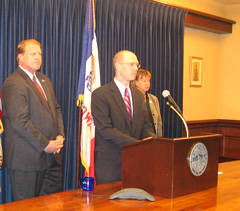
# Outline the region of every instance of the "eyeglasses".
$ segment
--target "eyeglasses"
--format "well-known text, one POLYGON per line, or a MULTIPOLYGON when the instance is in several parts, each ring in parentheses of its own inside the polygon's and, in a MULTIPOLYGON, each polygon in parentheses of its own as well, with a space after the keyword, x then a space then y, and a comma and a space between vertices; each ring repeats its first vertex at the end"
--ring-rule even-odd
POLYGON ((126 64, 130 66, 130 67, 134 67, 135 65, 138 69, 142 66, 138 63, 118 63, 121 64, 126 64))

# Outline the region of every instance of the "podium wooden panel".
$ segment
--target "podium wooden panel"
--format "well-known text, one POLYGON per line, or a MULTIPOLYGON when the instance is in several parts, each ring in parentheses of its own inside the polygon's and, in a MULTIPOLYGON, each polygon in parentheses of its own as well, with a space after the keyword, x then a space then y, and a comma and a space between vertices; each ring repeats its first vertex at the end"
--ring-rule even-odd
POLYGON ((122 188, 140 188, 151 194, 169 198, 173 198, 200 191, 217 186, 218 170, 219 147, 219 143, 223 135, 215 134, 214 135, 194 136, 196 137, 171 139, 165 138, 155 138, 128 145, 122 147, 122 188), (190 151, 195 144, 200 142, 206 146, 208 153, 208 163, 206 169, 202 175, 198 176, 194 176, 191 172, 188 159, 190 151))

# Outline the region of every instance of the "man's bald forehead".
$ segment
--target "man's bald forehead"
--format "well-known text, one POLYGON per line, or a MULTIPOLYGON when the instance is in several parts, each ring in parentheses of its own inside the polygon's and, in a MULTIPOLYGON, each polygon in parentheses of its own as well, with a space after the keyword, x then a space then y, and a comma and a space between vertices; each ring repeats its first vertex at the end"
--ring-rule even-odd
POLYGON ((123 58, 128 55, 136 55, 132 52, 127 50, 121 50, 123 51, 118 51, 120 52, 116 53, 113 59, 113 64, 115 64, 117 62, 122 61, 123 58))

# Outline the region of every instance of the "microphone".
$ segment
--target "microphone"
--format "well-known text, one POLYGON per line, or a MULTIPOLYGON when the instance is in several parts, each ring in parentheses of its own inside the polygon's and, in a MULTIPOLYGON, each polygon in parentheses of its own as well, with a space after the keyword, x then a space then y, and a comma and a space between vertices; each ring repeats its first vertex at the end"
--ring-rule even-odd
POLYGON ((186 132, 186 136, 189 137, 190 137, 190 132, 188 128, 187 123, 184 118, 182 114, 178 112, 174 106, 168 102, 166 102, 167 106, 169 106, 181 119, 185 127, 186 132))
POLYGON ((172 97, 169 91, 168 90, 164 90, 162 93, 162 95, 163 97, 168 99, 168 100, 179 113, 182 114, 181 110, 176 103, 172 97))

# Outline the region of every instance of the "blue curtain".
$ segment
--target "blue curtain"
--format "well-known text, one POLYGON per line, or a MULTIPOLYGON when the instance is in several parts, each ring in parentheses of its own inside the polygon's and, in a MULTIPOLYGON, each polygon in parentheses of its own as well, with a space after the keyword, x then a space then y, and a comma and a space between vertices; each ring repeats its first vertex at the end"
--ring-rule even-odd
MULTIPOLYGON (((82 34, 81 34, 84 22, 85 8, 85 1, 73 0, 1 0, 0 3, 0 86, 3 82, 17 67, 16 54, 16 47, 21 40, 33 38, 41 42, 43 55, 43 63, 40 71, 47 75, 51 78, 57 97, 58 102, 61 106, 63 115, 66 136, 65 145, 62 151, 62 156, 64 172, 64 190, 75 189, 76 184, 77 148, 77 124, 78 110, 76 106, 76 96, 80 66, 82 34)), ((10 202, 12 200, 11 195, 11 190, 6 168, 4 166, 2 171, 0 171, 0 176, 2 189, 0 203, 10 202)))
MULTIPOLYGON (((75 189, 76 181, 77 151, 77 130, 78 110, 76 106, 76 97, 81 57, 82 32, 84 21, 86 0, 0 0, 0 87, 3 82, 17 67, 16 54, 16 48, 19 42, 25 39, 34 38, 42 43, 43 63, 40 71, 47 75, 51 78, 57 97, 58 101, 61 106, 64 120, 66 137, 65 145, 62 151, 62 155, 64 171, 64 190, 75 189)), ((136 53, 143 68, 148 69, 152 74, 152 81, 151 92, 159 98, 163 120, 165 137, 180 137, 182 133, 182 124, 176 115, 167 107, 160 93, 165 89, 169 90, 177 103, 182 107, 183 60, 183 45, 184 23, 186 11, 145 0, 96 0, 96 31, 99 48, 101 79, 103 85, 108 82, 115 76, 112 67, 112 58, 117 51, 127 49, 136 53)), ((11 190, 6 167, 0 171, 0 184, 2 188, 0 195, 0 203, 11 202, 11 190)))

